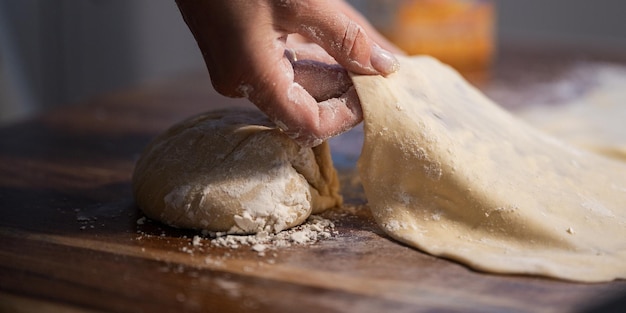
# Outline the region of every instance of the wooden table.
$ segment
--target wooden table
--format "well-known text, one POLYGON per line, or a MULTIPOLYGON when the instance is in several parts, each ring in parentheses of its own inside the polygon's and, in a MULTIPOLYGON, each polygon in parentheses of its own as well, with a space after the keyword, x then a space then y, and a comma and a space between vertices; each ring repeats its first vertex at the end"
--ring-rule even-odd
MULTIPOLYGON (((430 256, 391 240, 373 222, 360 189, 354 182, 354 169, 342 169, 346 206, 323 215, 336 223, 336 235, 312 245, 279 248, 264 257, 247 247, 232 249, 211 246, 206 239, 201 247, 190 244, 195 232, 170 228, 156 222, 136 223, 143 216, 134 203, 129 182, 135 161, 142 149, 154 135, 189 115, 222 106, 248 104, 243 101, 222 98, 211 90, 205 73, 178 80, 101 97, 80 105, 62 108, 33 119, 0 129, 0 312, 91 312, 108 311, 131 312, 399 312, 559 312, 582 311, 626 293, 626 281, 601 284, 583 284, 533 277, 491 275, 476 272, 456 263, 430 256)), ((523 95, 524 86, 550 80, 562 70, 582 59, 592 63, 597 57, 573 55, 567 60, 557 53, 522 52, 513 49, 502 51, 491 80, 481 85, 487 92, 495 85, 509 87, 510 94, 523 95)), ((514 106, 521 102, 506 95, 514 106)))

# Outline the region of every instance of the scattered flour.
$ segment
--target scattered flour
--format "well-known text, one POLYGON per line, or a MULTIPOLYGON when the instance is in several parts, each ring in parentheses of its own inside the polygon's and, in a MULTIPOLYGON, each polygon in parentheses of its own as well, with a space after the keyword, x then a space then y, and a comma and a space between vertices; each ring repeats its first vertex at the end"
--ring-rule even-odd
POLYGON ((262 232, 252 235, 228 235, 221 233, 207 233, 207 235, 214 238, 210 240, 211 245, 221 247, 227 247, 233 249, 237 249, 243 246, 247 246, 261 255, 264 255, 267 250, 296 245, 301 245, 312 244, 320 240, 329 238, 336 234, 334 223, 329 220, 312 214, 304 224, 282 231, 276 234, 272 234, 267 232, 262 232))
MULTIPOLYGON (((264 231, 250 235, 238 235, 223 233, 216 233, 203 231, 201 235, 196 235, 190 238, 183 236, 183 238, 189 239, 186 244, 180 247, 179 251, 192 255, 207 252, 206 248, 211 247, 221 247, 235 249, 246 247, 251 250, 257 252, 259 256, 265 256, 269 250, 296 245, 308 245, 313 244, 321 240, 330 238, 337 234, 334 223, 330 220, 316 215, 311 215, 303 224, 275 234, 264 231)), ((138 236, 136 240, 142 240, 151 237, 166 237, 165 231, 159 235, 152 235, 137 229, 138 236)), ((222 259, 206 256, 205 263, 213 265, 221 265, 222 259)), ((151 220, 139 218, 143 221, 140 225, 151 220)), ((227 252, 223 257, 227 257, 231 254, 227 252)), ((275 256, 275 252, 271 255, 275 256)))
POLYGON ((194 236, 192 239, 192 245, 195 246, 202 246, 202 244, 201 240, 202 240, 200 236, 194 236))

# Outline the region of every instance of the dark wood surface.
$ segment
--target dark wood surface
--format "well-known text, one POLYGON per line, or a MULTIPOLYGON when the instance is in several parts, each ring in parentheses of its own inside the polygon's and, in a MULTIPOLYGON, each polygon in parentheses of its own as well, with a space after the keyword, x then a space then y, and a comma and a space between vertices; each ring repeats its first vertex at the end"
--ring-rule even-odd
MULTIPOLYGON (((227 105, 249 105, 244 101, 223 98, 210 89, 207 74, 197 74, 173 81, 104 96, 79 105, 64 107, 33 119, 0 128, 0 312, 182 312, 452 312, 579 312, 626 293, 626 281, 598 284, 582 284, 535 277, 490 275, 476 272, 454 262, 432 257, 391 240, 373 222, 352 169, 341 169, 346 206, 323 214, 336 223, 336 235, 312 245, 279 248, 263 256, 248 248, 231 249, 211 246, 206 239, 201 247, 190 245, 195 232, 170 228, 153 221, 137 224, 142 214, 135 205, 131 194, 130 179, 135 160, 152 137, 172 124, 193 114, 227 105)), ((600 57, 568 52, 568 59, 557 53, 522 52, 512 49, 501 53, 490 79, 483 81, 480 86, 489 92, 495 83, 510 93, 493 93, 497 100, 514 107, 523 103, 525 87, 551 81, 575 62, 596 62, 600 57)))

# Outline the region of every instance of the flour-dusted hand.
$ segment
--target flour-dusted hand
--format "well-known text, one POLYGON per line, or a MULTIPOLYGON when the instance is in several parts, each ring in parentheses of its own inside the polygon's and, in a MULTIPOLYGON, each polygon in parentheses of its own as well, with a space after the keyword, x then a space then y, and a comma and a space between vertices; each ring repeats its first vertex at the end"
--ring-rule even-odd
POLYGON ((336 0, 177 0, 178 5, 201 50, 215 89, 221 94, 232 97, 246 97, 264 112, 291 137, 304 146, 313 146, 332 136, 349 129, 361 121, 362 115, 359 100, 346 71, 362 74, 387 75, 398 70, 398 62, 388 50, 400 52, 385 40, 358 14, 346 3, 336 0))

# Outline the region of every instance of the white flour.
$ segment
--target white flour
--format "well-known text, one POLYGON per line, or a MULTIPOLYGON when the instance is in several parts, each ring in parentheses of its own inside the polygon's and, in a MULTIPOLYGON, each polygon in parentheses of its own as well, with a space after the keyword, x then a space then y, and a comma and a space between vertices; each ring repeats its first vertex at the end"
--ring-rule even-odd
MULTIPOLYGON (((183 236, 189 240, 187 244, 179 248, 180 251, 191 255, 208 253, 207 248, 214 247, 219 247, 233 249, 248 249, 254 251, 260 256, 265 256, 267 252, 280 248, 289 247, 296 245, 310 245, 322 240, 331 238, 337 234, 334 223, 330 220, 316 215, 311 215, 303 224, 275 234, 262 231, 256 234, 250 235, 231 235, 224 233, 215 233, 203 231, 201 235, 196 235, 190 238, 183 236)), ((220 265, 224 262, 224 258, 230 257, 230 253, 227 252, 220 256, 207 255, 206 260, 206 264, 220 265)), ((160 237, 165 239, 169 243, 166 232, 162 231, 160 235, 153 235, 138 229, 136 234, 140 235, 135 239, 140 240, 152 237, 160 237)), ((144 217, 140 217, 136 222, 139 228, 152 221, 144 217)), ((274 259, 268 259, 267 263, 273 263, 274 259)), ((271 256, 276 256, 276 253, 272 253, 271 256)), ((146 251, 143 247, 141 251, 146 251)))
POLYGON ((262 232, 252 235, 229 235, 222 233, 204 233, 214 239, 210 239, 210 245, 220 247, 227 247, 233 249, 237 249, 244 246, 257 252, 263 256, 267 250, 272 250, 282 247, 288 247, 294 245, 303 245, 312 244, 320 240, 330 238, 336 233, 335 226, 333 222, 320 216, 312 215, 301 225, 273 234, 266 232, 262 232))

